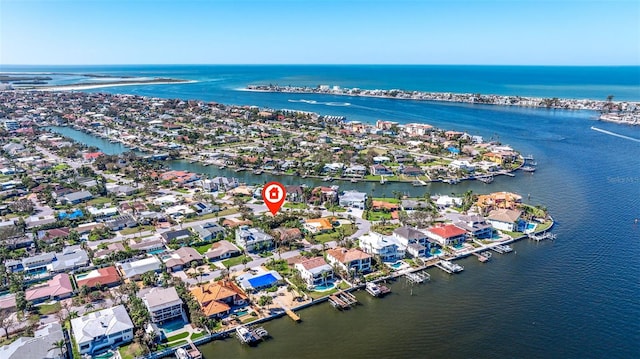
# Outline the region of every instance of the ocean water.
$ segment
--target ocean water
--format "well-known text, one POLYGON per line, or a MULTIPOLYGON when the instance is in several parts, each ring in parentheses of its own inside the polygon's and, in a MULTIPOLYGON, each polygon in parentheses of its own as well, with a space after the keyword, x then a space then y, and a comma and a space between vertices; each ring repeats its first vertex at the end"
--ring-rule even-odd
MULTIPOLYGON (((396 190, 415 195, 430 193, 461 193, 469 189, 479 193, 501 190, 515 191, 530 196, 529 203, 546 205, 556 221, 557 241, 537 243, 521 241, 514 245, 515 253, 495 256, 490 263, 480 264, 473 257, 461 261, 466 271, 453 276, 431 269, 432 282, 411 289, 401 280, 392 284, 393 295, 380 299, 373 299, 362 293, 357 295, 363 304, 347 312, 338 312, 326 303, 300 311, 303 322, 298 325, 285 318, 264 324, 274 338, 254 348, 242 346, 234 338, 201 346, 205 358, 240 358, 259 357, 292 358, 444 357, 448 358, 493 357, 538 358, 640 358, 640 225, 634 222, 640 215, 640 142, 640 128, 597 122, 597 115, 591 112, 387 100, 383 99, 251 93, 234 90, 261 79, 285 84, 282 79, 291 78, 291 84, 342 82, 343 86, 394 88, 419 88, 427 83, 417 76, 414 87, 409 79, 397 79, 398 74, 412 69, 393 70, 344 67, 335 69, 328 81, 321 81, 320 67, 261 67, 231 67, 217 71, 221 80, 181 85, 135 86, 105 89, 111 92, 144 94, 150 96, 187 98, 279 108, 332 110, 326 114, 343 114, 352 119, 371 122, 381 118, 407 122, 427 122, 442 128, 462 130, 499 140, 535 157, 539 165, 534 175, 520 173, 514 178, 498 178, 491 184, 464 182, 458 185, 434 184, 420 188, 399 184, 365 184, 337 183, 344 189, 359 188, 376 196, 390 194, 396 190), (622 138, 592 130, 591 126, 632 138, 622 138), (338 107, 334 102, 349 102, 338 107), (367 74, 351 74, 361 70, 367 74)), ((580 81, 607 89, 636 86, 628 80, 637 70, 611 68, 612 74, 593 77, 601 80, 560 79, 556 72, 528 76, 539 80, 526 82, 509 71, 527 72, 522 68, 496 72, 494 84, 482 88, 508 88, 508 84, 519 83, 518 89, 539 85, 542 96, 581 97, 580 81), (618 81, 613 72, 630 71, 618 81)), ((176 161, 169 166, 216 175, 236 175, 248 183, 263 183, 267 178, 176 161)), ((183 67, 143 68, 145 75, 167 74, 170 69, 188 79, 209 76, 206 69, 183 67)), ((459 91, 489 80, 469 69, 468 80, 453 76, 450 91, 459 91)), ((99 147, 113 145, 95 138, 81 136, 69 128, 61 128, 61 132, 99 147)), ((292 177, 276 177, 285 184, 298 183, 300 179, 292 177)), ((135 73, 134 69, 104 68, 120 75, 126 70, 135 73)), ((626 95, 637 100, 639 96, 630 90, 626 95)), ((571 68, 579 73, 587 68, 571 68)))

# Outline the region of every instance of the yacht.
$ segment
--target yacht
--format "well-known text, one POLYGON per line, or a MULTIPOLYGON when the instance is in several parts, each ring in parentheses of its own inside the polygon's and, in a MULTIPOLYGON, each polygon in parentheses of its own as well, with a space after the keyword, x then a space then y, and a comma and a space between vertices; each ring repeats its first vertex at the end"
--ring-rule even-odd
POLYGON ((380 286, 373 282, 367 282, 365 288, 366 291, 370 294, 375 297, 379 297, 384 295, 390 292, 390 290, 385 286, 380 286))

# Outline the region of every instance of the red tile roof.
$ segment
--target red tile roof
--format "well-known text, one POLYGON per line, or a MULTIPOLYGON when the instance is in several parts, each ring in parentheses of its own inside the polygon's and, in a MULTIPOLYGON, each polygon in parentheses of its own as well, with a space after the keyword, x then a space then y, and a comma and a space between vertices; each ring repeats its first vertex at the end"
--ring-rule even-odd
POLYGON ((466 231, 451 224, 450 224, 440 227, 434 227, 429 229, 430 232, 439 236, 443 238, 451 238, 456 237, 462 235, 466 233, 466 231))
POLYGON ((89 277, 85 279, 76 279, 77 284, 79 288, 85 285, 90 288, 97 286, 98 284, 103 285, 107 285, 119 282, 120 281, 120 277, 117 270, 113 265, 109 267, 101 268, 97 270, 100 275, 96 276, 89 277))

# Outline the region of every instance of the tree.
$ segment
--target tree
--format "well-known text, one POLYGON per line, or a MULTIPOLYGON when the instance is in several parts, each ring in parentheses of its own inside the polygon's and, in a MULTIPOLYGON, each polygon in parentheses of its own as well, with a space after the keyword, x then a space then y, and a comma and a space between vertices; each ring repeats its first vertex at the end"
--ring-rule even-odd
POLYGON ((260 297, 258 303, 261 306, 267 306, 267 309, 269 305, 273 303, 273 298, 270 296, 264 295, 260 297))
POLYGON ((8 310, 0 310, 0 328, 4 329, 6 338, 9 339, 9 329, 15 325, 16 323, 15 319, 8 310))
POLYGON ((34 204, 31 200, 27 199, 19 199, 11 204, 9 207, 13 212, 23 214, 32 214, 34 210, 34 204))
POLYGON ((248 256, 244 255, 243 256, 241 260, 241 261, 244 266, 245 271, 247 267, 247 265, 249 262, 250 261, 248 256))

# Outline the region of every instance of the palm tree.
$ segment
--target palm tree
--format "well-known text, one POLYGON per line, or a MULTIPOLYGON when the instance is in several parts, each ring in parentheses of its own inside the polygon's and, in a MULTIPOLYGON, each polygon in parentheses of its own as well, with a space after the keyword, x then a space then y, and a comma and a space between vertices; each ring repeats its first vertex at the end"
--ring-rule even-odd
POLYGON ((241 260, 241 262, 244 266, 245 271, 247 269, 247 265, 249 262, 249 257, 245 255, 244 255, 241 260))
POLYGON ((64 353, 66 349, 66 343, 64 339, 61 339, 57 341, 53 341, 51 349, 58 349, 60 352, 60 357, 63 358, 65 357, 64 353))

